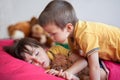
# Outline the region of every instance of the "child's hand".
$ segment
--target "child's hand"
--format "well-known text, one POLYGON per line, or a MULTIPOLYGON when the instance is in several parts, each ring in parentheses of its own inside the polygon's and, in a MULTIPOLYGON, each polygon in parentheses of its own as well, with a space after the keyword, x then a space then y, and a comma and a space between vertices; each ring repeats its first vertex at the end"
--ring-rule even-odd
POLYGON ((61 77, 62 77, 68 80, 80 80, 78 77, 72 74, 65 71, 65 72, 62 73, 61 77))
POLYGON ((65 71, 64 73, 63 70, 58 71, 54 69, 50 69, 50 70, 45 71, 49 74, 58 76, 64 78, 68 80, 80 80, 78 77, 72 74, 65 71))
POLYGON ((46 73, 53 75, 58 75, 59 73, 60 72, 54 69, 49 69, 51 70, 46 70, 46 73))

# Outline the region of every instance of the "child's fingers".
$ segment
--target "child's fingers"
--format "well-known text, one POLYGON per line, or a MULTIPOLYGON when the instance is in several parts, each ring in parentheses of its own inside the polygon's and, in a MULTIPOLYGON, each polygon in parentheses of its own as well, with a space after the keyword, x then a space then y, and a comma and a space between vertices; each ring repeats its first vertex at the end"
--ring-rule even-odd
POLYGON ((64 75, 65 75, 65 79, 70 80, 81 80, 76 76, 67 72, 65 72, 64 75))
POLYGON ((71 80, 71 76, 67 73, 69 72, 65 72, 65 77, 66 79, 71 80))
POLYGON ((45 72, 52 75, 58 75, 59 72, 58 71, 54 69, 49 69, 51 70, 46 70, 45 72))
POLYGON ((63 77, 64 75, 63 70, 61 69, 58 74, 58 76, 59 76, 63 77))

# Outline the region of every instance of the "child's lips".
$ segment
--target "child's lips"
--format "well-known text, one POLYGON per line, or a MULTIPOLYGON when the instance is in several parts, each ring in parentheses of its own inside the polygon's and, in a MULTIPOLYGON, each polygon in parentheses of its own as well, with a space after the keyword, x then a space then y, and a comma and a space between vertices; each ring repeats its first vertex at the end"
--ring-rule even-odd
POLYGON ((46 63, 44 62, 43 61, 41 65, 43 65, 41 66, 45 68, 48 67, 46 63))
POLYGON ((43 62, 39 63, 34 64, 38 66, 44 67, 45 63, 43 62))

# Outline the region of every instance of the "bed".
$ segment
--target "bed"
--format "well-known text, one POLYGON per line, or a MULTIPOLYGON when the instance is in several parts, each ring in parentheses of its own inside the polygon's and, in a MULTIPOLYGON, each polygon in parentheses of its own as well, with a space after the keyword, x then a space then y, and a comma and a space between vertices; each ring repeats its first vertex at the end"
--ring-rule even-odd
POLYGON ((43 71, 45 71, 42 67, 38 67, 34 65, 27 63, 21 60, 15 58, 10 55, 3 50, 3 46, 7 46, 12 45, 14 41, 9 39, 3 39, 1 40, 0 41, 0 80, 64 80, 61 78, 59 78, 52 75, 47 74, 43 71))

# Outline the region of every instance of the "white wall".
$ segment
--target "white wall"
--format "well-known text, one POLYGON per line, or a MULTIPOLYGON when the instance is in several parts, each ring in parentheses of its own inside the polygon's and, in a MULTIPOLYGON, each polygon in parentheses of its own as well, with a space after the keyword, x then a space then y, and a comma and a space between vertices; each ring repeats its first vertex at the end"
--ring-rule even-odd
MULTIPOLYGON (((52 1, 50 0, 0 0, 0 37, 1 39, 6 38, 8 38, 7 30, 7 26, 11 24, 13 24, 17 22, 22 21, 30 20, 32 16, 38 17, 41 12, 45 6, 46 6, 49 1, 52 1)), ((102 22, 113 25, 118 26, 120 26, 120 5, 119 7, 120 0, 66 0, 68 1, 73 5, 76 11, 78 18, 82 20, 97 21, 102 22)))

